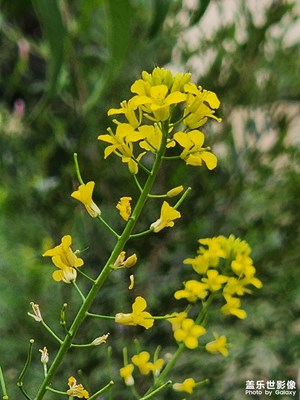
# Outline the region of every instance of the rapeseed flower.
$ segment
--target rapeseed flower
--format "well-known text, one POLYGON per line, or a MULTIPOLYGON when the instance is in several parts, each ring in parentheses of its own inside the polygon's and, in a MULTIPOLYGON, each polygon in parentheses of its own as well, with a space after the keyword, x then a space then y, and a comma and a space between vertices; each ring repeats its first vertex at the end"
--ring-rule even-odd
POLYGON ((233 315, 241 319, 245 319, 247 316, 246 310, 240 309, 241 301, 239 298, 233 297, 227 294, 223 294, 226 301, 226 304, 221 307, 221 312, 225 315, 233 315))
POLYGON ((192 394, 195 386, 196 386, 196 383, 194 379, 192 378, 187 378, 181 383, 174 383, 173 385, 173 389, 176 391, 185 392, 189 394, 192 394))
POLYGON ((220 122, 222 119, 215 116, 215 110, 219 108, 220 102, 216 94, 210 91, 204 89, 203 90, 201 86, 197 87, 194 83, 189 82, 184 85, 184 90, 187 94, 187 105, 185 109, 184 116, 185 114, 184 124, 191 129, 195 129, 198 128, 206 123, 208 118, 212 118, 220 122))
POLYGON ((70 235, 65 235, 61 240, 61 244, 45 252, 42 256, 50 256, 54 265, 59 269, 54 271, 52 275, 55 281, 62 281, 66 283, 70 283, 76 280, 77 274, 76 268, 81 267, 85 262, 75 254, 70 247, 72 243, 72 239, 70 235))
POLYGON ((190 280, 185 282, 184 283, 184 289, 176 291, 174 295, 175 299, 180 300, 178 299, 186 298, 188 301, 193 303, 200 299, 203 300, 208 294, 208 285, 204 283, 194 280, 190 280))
POLYGON ((171 323, 172 327, 172 330, 175 331, 181 328, 182 321, 187 318, 187 314, 186 312, 182 312, 178 313, 179 312, 175 312, 171 314, 170 314, 168 319, 167 320, 171 323))
POLYGON ((198 337, 204 334, 205 334, 206 330, 205 328, 199 325, 195 324, 195 322, 191 319, 187 318, 187 319, 182 320, 180 328, 175 330, 174 335, 175 340, 181 342, 183 342, 187 348, 191 349, 195 349, 198 345, 198 337))
POLYGON ((124 325, 135 326, 140 325, 147 329, 151 328, 154 324, 154 320, 152 316, 149 312, 144 311, 148 305, 146 301, 142 296, 137 296, 132 306, 132 313, 120 313, 116 314, 115 318, 115 322, 124 325))
POLYGON ((94 218, 95 218, 101 215, 101 212, 99 208, 94 202, 92 198, 95 182, 91 181, 89 183, 83 184, 79 186, 77 191, 74 191, 70 196, 81 202, 84 206, 89 214, 94 218))
POLYGON ((170 93, 167 85, 163 84, 152 86, 147 82, 141 79, 135 81, 131 87, 131 91, 137 95, 132 98, 132 102, 138 106, 142 106, 141 108, 145 113, 148 118, 154 121, 166 121, 170 116, 170 106, 176 104, 180 103, 186 100, 187 94, 177 91, 170 93))
POLYGON ((180 218, 181 216, 180 212, 171 206, 165 201, 164 200, 161 210, 160 218, 158 220, 151 224, 150 229, 151 229, 156 233, 160 231, 166 227, 173 227, 174 225, 174 220, 180 218))
POLYGON ((75 397, 88 399, 89 398, 89 394, 87 390, 85 389, 84 388, 82 384, 77 384, 77 383, 76 379, 72 376, 68 379, 68 385, 70 389, 67 390, 67 394, 70 396, 75 397))
POLYGON ((119 211, 120 212, 120 216, 126 221, 128 221, 131 214, 131 206, 130 201, 133 199, 130 197, 121 197, 116 207, 119 211))
POLYGON ((211 269, 206 272, 207 276, 207 278, 202 278, 202 282, 204 282, 209 290, 212 292, 215 292, 221 289, 222 285, 226 282, 228 278, 225 276, 219 274, 217 270, 216 270, 211 269))
POLYGON ((205 137, 203 133, 197 130, 193 130, 187 133, 181 132, 176 132, 173 136, 175 140, 183 149, 182 154, 181 152, 180 157, 185 161, 187 165, 198 166, 203 166, 203 161, 209 170, 214 169, 217 165, 217 158, 214 154, 209 151, 209 148, 204 148, 203 146, 205 137))
POLYGON ((124 380, 124 381, 127 386, 131 386, 134 385, 134 379, 132 375, 132 374, 134 370, 134 365, 130 363, 120 369, 120 375, 124 380))
POLYGON ((137 174, 138 170, 138 163, 142 157, 146 153, 141 153, 136 157, 134 156, 133 151, 133 143, 138 141, 144 138, 142 134, 137 131, 129 124, 119 124, 116 129, 116 135, 108 128, 109 134, 98 135, 98 139, 111 144, 105 148, 104 155, 105 160, 110 154, 114 153, 121 158, 123 162, 128 164, 129 171, 133 174, 137 174))
MULTIPOLYGON (((141 124, 142 116, 142 112, 134 102, 131 99, 128 101, 125 100, 121 102, 121 108, 117 109, 113 108, 108 111, 108 116, 119 114, 124 114, 129 124, 135 129, 141 124)), ((116 123, 120 123, 117 120, 116 123)))
POLYGON ((219 336, 215 334, 214 333, 215 339, 215 340, 206 344, 205 348, 208 352, 215 353, 219 352, 221 354, 225 357, 227 357, 229 353, 228 354, 227 344, 227 340, 226 336, 219 336))
POLYGON ((150 360, 150 356, 149 352, 145 351, 143 351, 138 354, 133 356, 131 359, 134 365, 136 365, 139 369, 140 373, 143 375, 147 375, 152 371, 153 371, 154 366, 152 362, 148 361, 150 360))

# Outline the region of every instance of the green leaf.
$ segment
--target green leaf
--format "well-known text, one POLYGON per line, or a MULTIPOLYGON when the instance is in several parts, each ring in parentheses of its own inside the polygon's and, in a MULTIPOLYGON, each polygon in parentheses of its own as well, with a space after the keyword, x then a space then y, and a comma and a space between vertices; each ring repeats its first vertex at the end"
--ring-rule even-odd
POLYGON ((192 17, 190 25, 192 26, 193 25, 199 22, 199 21, 202 17, 206 11, 210 3, 210 0, 199 0, 199 7, 195 11, 192 17))
POLYGON ((132 9, 129 0, 106 0, 104 4, 106 8, 107 16, 108 20, 107 25, 107 46, 109 54, 106 65, 91 95, 84 106, 84 111, 86 112, 92 108, 100 99, 103 93, 115 78, 122 66, 128 52, 131 35, 131 21, 132 9))
POLYGON ((58 79, 64 59, 64 55, 66 39, 66 31, 58 4, 57 0, 32 0, 33 5, 43 30, 45 35, 45 38, 49 46, 49 59, 47 63, 48 84, 46 96, 47 98, 51 98, 56 92, 58 79))
POLYGON ((171 3, 171 1, 170 0, 166 0, 162 1, 163 0, 155 0, 154 3, 154 13, 152 25, 149 32, 149 37, 152 38, 158 33, 163 24, 168 13, 169 7, 171 3))

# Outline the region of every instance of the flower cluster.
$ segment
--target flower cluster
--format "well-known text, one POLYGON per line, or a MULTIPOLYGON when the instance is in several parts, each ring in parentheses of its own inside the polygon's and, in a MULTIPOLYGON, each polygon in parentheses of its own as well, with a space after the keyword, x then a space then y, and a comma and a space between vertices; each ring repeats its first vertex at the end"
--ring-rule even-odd
MULTIPOLYGON (((199 129, 210 119, 221 121, 215 114, 220 105, 217 95, 192 83, 190 74, 182 73, 174 74, 162 68, 155 68, 151 73, 143 72, 141 77, 131 85, 132 98, 121 102, 120 107, 108 110, 108 116, 117 116, 113 121, 116 127, 107 129, 107 133, 99 135, 98 139, 106 143, 104 159, 115 153, 127 165, 140 193, 138 198, 123 195, 115 206, 126 226, 120 235, 103 217, 100 209, 93 199, 94 181, 83 182, 75 155, 75 166, 80 185, 70 196, 83 205, 90 216, 101 222, 116 239, 116 244, 110 256, 96 278, 91 277, 80 269, 84 262, 72 248, 72 237, 68 235, 63 236, 60 244, 42 254, 51 258, 56 268, 52 276, 55 281, 73 284, 82 302, 81 306, 69 330, 66 325, 65 313, 66 303, 62 307, 60 324, 65 327, 68 340, 62 340, 44 321, 38 304, 31 302, 32 312, 29 316, 46 328, 62 346, 51 367, 54 371, 68 348, 98 346, 106 343, 109 333, 100 336, 85 344, 74 343, 76 333, 86 317, 114 320, 116 324, 151 329, 158 320, 167 320, 170 324, 177 347, 175 354, 166 353, 164 359, 158 357, 160 350, 159 345, 152 357, 148 351, 141 351, 136 341, 135 355, 128 359, 126 345, 123 349, 123 366, 118 371, 126 386, 130 386, 135 398, 151 398, 173 382, 165 380, 183 351, 202 348, 211 353, 219 353, 226 358, 228 354, 228 345, 226 336, 214 333, 214 340, 208 339, 199 347, 200 337, 206 334, 207 310, 215 297, 221 298, 220 312, 224 315, 232 315, 242 319, 246 318, 246 311, 241 308, 241 296, 251 293, 251 286, 261 289, 262 283, 256 276, 256 270, 250 256, 251 250, 248 244, 232 235, 228 237, 220 236, 198 240, 200 244, 196 257, 184 259, 184 264, 191 265, 197 277, 183 282, 183 286, 174 293, 175 300, 189 302, 185 311, 156 316, 147 311, 148 304, 144 297, 136 296, 129 312, 114 312, 115 316, 90 313, 89 309, 102 285, 110 273, 120 273, 120 270, 132 268, 138 261, 136 252, 126 257, 126 248, 128 241, 146 234, 158 233, 165 228, 173 227, 181 215, 179 208, 190 189, 179 185, 161 194, 151 193, 163 162, 176 159, 192 166, 205 166, 212 171, 217 165, 217 157, 204 144, 206 135, 199 129), (135 233, 136 223, 148 198, 164 198, 156 220, 148 225, 148 229, 142 232, 135 233), (143 397, 135 385, 136 374, 152 377, 153 382, 143 397), (78 271, 92 285, 85 295, 76 281, 78 271), (166 201, 182 193, 173 207, 166 201), (148 175, 146 179, 137 175, 140 171, 148 175)), ((46 346, 40 351, 45 377, 43 390, 79 398, 95 398, 111 385, 112 381, 92 395, 72 376, 68 379, 69 389, 64 392, 51 388, 51 374, 47 372, 48 352, 46 346)), ((208 380, 199 382, 190 377, 173 384, 173 390, 190 394, 208 380)), ((130 275, 129 290, 136 288, 134 276, 130 275)))
POLYGON ((169 70, 157 67, 150 73, 143 71, 141 79, 136 80, 131 87, 132 99, 122 101, 119 108, 113 108, 108 111, 108 115, 122 115, 126 118, 124 123, 114 118, 115 130, 108 128, 108 133, 99 135, 98 139, 109 144, 104 150, 104 159, 113 153, 120 157, 123 163, 127 163, 129 170, 132 174, 137 174, 140 166, 144 167, 140 160, 148 152, 155 154, 167 148, 180 146, 180 153, 177 157, 183 159, 187 165, 200 166, 204 164, 211 170, 217 166, 217 157, 211 152, 209 147, 203 147, 205 136, 199 129, 210 118, 221 121, 215 114, 215 110, 219 108, 220 102, 215 93, 204 89, 191 82, 191 75, 187 73, 177 73, 173 75, 169 70), (154 125, 149 125, 150 120, 154 125))
POLYGON ((184 298, 191 303, 206 299, 209 294, 222 293, 226 303, 220 308, 223 315, 233 315, 241 319, 247 318, 246 311, 240 308, 241 302, 240 297, 253 291, 247 286, 251 285, 257 288, 262 288, 262 282, 255 276, 256 272, 253 262, 250 256, 251 249, 247 243, 232 235, 228 237, 220 236, 198 240, 200 244, 196 258, 188 258, 184 260, 184 264, 190 264, 195 271, 202 277, 198 280, 189 280, 184 283, 184 288, 175 292, 174 296, 177 300, 184 298))

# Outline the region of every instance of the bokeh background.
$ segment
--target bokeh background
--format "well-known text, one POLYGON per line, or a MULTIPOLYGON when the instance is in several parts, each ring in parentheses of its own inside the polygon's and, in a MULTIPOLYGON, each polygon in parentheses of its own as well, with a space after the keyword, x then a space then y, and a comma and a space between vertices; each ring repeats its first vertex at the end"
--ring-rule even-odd
MULTIPOLYGON (((113 245, 110 234, 69 197, 77 184, 72 153, 78 152, 83 179, 96 181, 95 199, 105 215, 120 230, 122 225, 114 207, 121 195, 136 195, 134 183, 128 176, 127 167, 117 159, 103 160, 104 146, 95 139, 111 124, 105 112, 130 96, 130 84, 145 70, 150 71, 156 66, 192 73, 194 82, 217 93, 222 103, 219 113, 224 122, 206 125, 207 142, 220 159, 217 169, 211 172, 179 164, 170 167, 159 176, 157 191, 184 183, 194 188, 181 209, 183 217, 174 229, 132 242, 127 250, 138 252, 139 264, 136 272, 137 288, 128 296, 128 273, 113 274, 92 309, 113 314, 129 306, 136 295, 142 293, 147 299, 154 315, 168 312, 178 306, 172 295, 189 273, 181 260, 196 253, 198 238, 232 233, 249 241, 259 277, 265 286, 243 302, 249 316, 245 321, 221 318, 217 312, 212 313, 208 326, 227 335, 232 344, 229 357, 215 356, 196 351, 187 352, 174 369, 172 379, 182 381, 183 377, 192 376, 197 380, 209 378, 211 383, 188 398, 208 400, 240 400, 245 398, 245 380, 297 380, 299 365, 300 303, 299 279, 300 247, 299 235, 300 217, 299 199, 300 195, 300 79, 300 7, 297 1, 289 0, 87 0, 1 0, 0 17, 0 149, 0 364, 4 370, 11 398, 20 398, 15 382, 25 360, 29 338, 35 338, 32 366, 24 383, 32 394, 43 376, 38 349, 47 346, 51 357, 56 352, 56 344, 37 323, 27 316, 30 300, 40 304, 45 320, 59 331, 59 316, 62 303, 68 303, 69 319, 77 311, 78 299, 68 285, 58 284, 51 279, 53 267, 41 255, 44 250, 58 243, 63 234, 72 234, 77 248, 83 249, 88 271, 92 274, 102 266, 113 245)), ((134 355, 133 335, 139 339, 141 348, 153 351, 161 344, 163 356, 175 350, 168 323, 162 323, 159 330, 118 329, 113 323, 88 322, 77 340, 82 342, 111 331, 112 360, 111 375, 116 382, 115 399, 131 399, 118 375, 118 370, 122 365, 122 348, 125 343, 134 355)), ((65 389, 67 377, 73 374, 92 391, 106 383, 110 376, 106 366, 107 346, 86 351, 78 350, 70 352, 55 381, 55 386, 65 389)), ((158 399, 182 399, 179 394, 165 390, 158 399)), ((146 226, 156 218, 158 210, 154 208, 145 216, 146 226)), ((284 400, 290 396, 273 396, 284 400)))

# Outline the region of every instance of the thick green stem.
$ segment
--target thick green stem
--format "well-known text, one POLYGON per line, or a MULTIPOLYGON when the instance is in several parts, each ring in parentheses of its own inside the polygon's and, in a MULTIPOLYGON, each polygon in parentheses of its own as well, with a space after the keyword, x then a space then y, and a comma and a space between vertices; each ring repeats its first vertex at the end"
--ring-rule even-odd
MULTIPOLYGON (((77 332, 87 315, 88 311, 100 289, 111 271, 111 265, 113 265, 129 239, 146 202, 149 194, 156 179, 162 160, 163 155, 165 151, 167 138, 168 127, 167 124, 164 130, 165 134, 160 150, 156 156, 151 172, 146 182, 131 216, 116 244, 111 254, 104 267, 91 288, 79 310, 53 361, 53 362, 48 371, 48 373, 41 385, 36 396, 35 400, 42 400, 46 391, 50 384, 67 351, 68 351, 77 332)), ((75 156, 75 161, 77 160, 75 156)))
POLYGON ((0 368, 0 384, 2 391, 3 396, 2 398, 3 400, 7 400, 9 399, 6 388, 4 376, 2 372, 1 366, 0 368))

